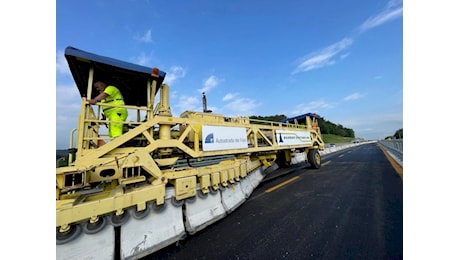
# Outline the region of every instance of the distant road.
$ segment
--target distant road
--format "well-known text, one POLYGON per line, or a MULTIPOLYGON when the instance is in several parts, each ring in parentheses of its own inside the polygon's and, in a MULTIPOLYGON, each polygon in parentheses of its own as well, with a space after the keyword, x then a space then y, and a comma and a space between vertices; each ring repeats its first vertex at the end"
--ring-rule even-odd
POLYGON ((248 200, 227 217, 186 239, 142 259, 322 259, 403 259, 403 193, 402 180, 375 142, 350 148, 323 157, 323 167, 318 170, 308 169, 306 164, 289 169, 281 169, 276 174, 280 176, 261 183, 248 200))

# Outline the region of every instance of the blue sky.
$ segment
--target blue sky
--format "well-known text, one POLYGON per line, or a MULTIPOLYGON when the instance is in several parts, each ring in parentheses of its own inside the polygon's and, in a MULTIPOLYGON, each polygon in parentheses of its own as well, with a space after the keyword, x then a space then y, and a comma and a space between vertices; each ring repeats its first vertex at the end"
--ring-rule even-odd
POLYGON ((68 149, 70 130, 76 127, 80 104, 80 98, 64 57, 64 49, 69 46, 101 55, 150 67, 157 67, 167 73, 166 81, 170 86, 172 116, 178 116, 185 110, 202 111, 201 92, 206 92, 209 108, 215 113, 231 116, 269 115, 284 114, 290 117, 309 112, 317 113, 327 120, 354 130, 356 136, 368 139, 380 139, 393 134, 403 126, 403 10, 402 1, 369 1, 365 0, 345 1, 287 1, 281 5, 279 1, 145 1, 98 0, 94 1, 56 1, 56 149, 68 149))

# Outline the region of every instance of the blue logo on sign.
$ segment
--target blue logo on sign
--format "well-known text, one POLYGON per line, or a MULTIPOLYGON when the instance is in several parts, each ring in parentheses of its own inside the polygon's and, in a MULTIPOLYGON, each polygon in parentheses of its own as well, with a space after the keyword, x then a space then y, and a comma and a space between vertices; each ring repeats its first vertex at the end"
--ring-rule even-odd
POLYGON ((284 142, 282 136, 282 134, 279 134, 279 143, 283 143, 284 142))
POLYGON ((207 135, 205 139, 205 143, 214 143, 214 136, 212 132, 211 134, 207 135))

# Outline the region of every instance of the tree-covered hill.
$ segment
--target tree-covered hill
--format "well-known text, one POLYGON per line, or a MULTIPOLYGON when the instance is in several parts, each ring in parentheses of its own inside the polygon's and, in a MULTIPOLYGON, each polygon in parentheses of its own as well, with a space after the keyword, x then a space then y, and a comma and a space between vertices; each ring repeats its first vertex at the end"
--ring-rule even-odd
MULTIPOLYGON (((355 134, 353 129, 347 128, 340 124, 336 124, 324 119, 325 118, 319 118, 318 120, 318 124, 321 130, 322 135, 323 134, 328 134, 335 135, 343 137, 347 137, 354 138, 355 134)), ((284 115, 280 115, 262 116, 256 116, 254 115, 249 118, 254 119, 270 121, 279 121, 284 120, 289 118, 284 115)))

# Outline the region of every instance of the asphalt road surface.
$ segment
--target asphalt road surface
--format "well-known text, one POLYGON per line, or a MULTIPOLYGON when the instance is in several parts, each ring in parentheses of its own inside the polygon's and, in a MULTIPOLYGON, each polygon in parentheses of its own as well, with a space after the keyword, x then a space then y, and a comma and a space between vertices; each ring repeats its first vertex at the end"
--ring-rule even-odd
POLYGON ((257 188, 246 202, 225 218, 199 232, 142 259, 373 259, 403 259, 403 187, 402 180, 380 148, 374 143, 359 146, 344 150, 322 157, 322 166, 319 170, 309 169, 306 163, 292 168, 280 169, 276 174, 268 176, 257 188))

